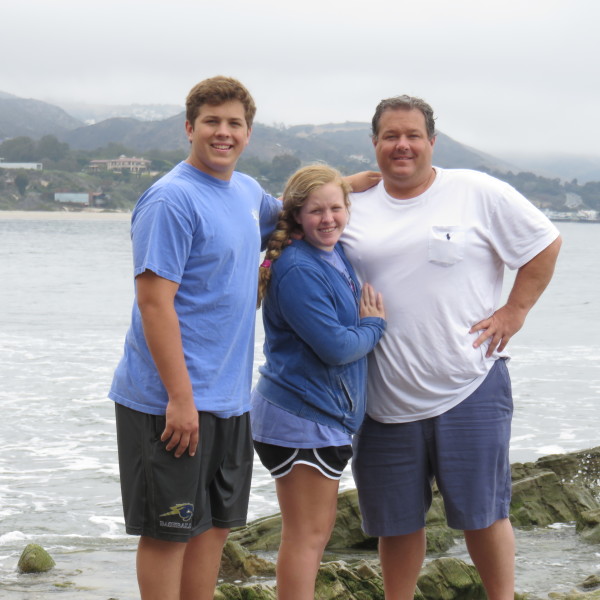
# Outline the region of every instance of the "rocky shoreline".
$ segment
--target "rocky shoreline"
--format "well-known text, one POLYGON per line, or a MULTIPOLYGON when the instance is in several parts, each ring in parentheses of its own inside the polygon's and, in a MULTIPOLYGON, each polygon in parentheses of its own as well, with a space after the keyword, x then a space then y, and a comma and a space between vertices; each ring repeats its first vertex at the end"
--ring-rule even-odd
MULTIPOLYGON (((600 447, 572 453, 546 456, 533 463, 516 463, 512 465, 513 494, 510 515, 513 526, 525 532, 532 527, 547 527, 555 523, 575 523, 578 535, 590 545, 590 551, 600 547, 600 447)), ((319 600, 383 600, 383 585, 376 553, 376 539, 365 536, 361 529, 356 490, 340 493, 336 524, 327 551, 329 556, 344 556, 322 564, 318 577, 315 598, 319 600)), ((219 600, 275 600, 273 559, 279 543, 281 524, 279 514, 256 520, 231 534, 224 553, 221 575, 227 583, 219 584, 215 598, 219 600)), ((445 552, 455 544, 460 533, 446 527, 443 504, 437 492, 427 520, 427 554, 434 559, 427 562, 421 573, 415 598, 424 600, 485 599, 485 593, 475 568, 460 559, 444 556, 445 552)), ((551 600, 600 600, 600 573, 590 573, 588 578, 569 593, 550 593, 551 600)), ((517 597, 533 599, 537 598, 527 590, 518 590, 517 597)))
MULTIPOLYGON (((600 446, 590 449, 566 454, 545 456, 534 463, 513 463, 512 468, 513 493, 510 518, 521 537, 560 522, 573 524, 582 543, 590 546, 590 553, 600 552, 600 446)), ((356 489, 339 494, 337 521, 318 576, 315 600, 384 600, 383 585, 376 549, 377 540, 367 536, 361 531, 356 489)), ((281 528, 280 515, 274 515, 258 519, 232 532, 224 550, 219 585, 215 594, 216 600, 275 600, 275 563, 281 528)), ((446 526, 443 503, 437 491, 427 518, 427 560, 419 578, 416 600, 484 600, 486 596, 476 570, 471 564, 449 554, 462 535, 446 526)), ((552 591, 552 573, 548 573, 548 597, 554 600, 600 600, 600 572, 591 573, 573 589, 566 593, 552 591)), ((18 568, 21 573, 33 573, 51 570, 55 563, 40 546, 30 545, 24 550, 18 568)), ((542 596, 520 588, 515 596, 521 600, 541 600, 542 596)))

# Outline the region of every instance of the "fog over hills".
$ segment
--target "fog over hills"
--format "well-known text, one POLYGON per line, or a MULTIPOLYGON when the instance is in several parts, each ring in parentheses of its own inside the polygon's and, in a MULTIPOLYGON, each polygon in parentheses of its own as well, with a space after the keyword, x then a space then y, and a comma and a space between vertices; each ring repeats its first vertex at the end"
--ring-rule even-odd
POLYGON ((57 106, 33 99, 24 99, 15 97, 5 93, 0 93, 0 140, 21 136, 26 136, 35 139, 51 134, 60 137, 60 135, 83 125, 81 121, 73 117, 57 106))
MULTIPOLYGON (((188 145, 184 129, 185 114, 181 107, 170 105, 141 105, 119 106, 71 104, 61 107, 37 100, 20 98, 5 92, 0 92, 0 140, 22 136, 38 139, 45 135, 52 134, 75 149, 92 151, 112 143, 120 144, 138 154, 154 149, 187 151, 188 145)), ((366 122, 347 122, 316 125, 276 126, 255 123, 250 143, 243 156, 255 156, 263 160, 271 160, 274 156, 287 153, 295 155, 303 162, 320 160, 336 164, 348 164, 355 168, 376 168, 370 136, 370 124, 366 122)), ((569 180, 576 178, 581 183, 600 180, 600 158, 555 155, 550 157, 513 155, 507 160, 487 154, 459 142, 439 131, 434 152, 434 163, 443 167, 487 168, 499 171, 532 171, 547 177, 569 180)))

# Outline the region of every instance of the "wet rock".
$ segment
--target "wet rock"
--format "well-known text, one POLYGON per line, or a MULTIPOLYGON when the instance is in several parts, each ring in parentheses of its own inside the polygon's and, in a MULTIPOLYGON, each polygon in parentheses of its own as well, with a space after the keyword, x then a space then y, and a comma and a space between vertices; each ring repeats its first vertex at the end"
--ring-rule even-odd
POLYGON ((584 540, 590 543, 600 544, 600 508, 583 512, 578 515, 576 526, 576 529, 584 540))
POLYGON ((232 531, 229 536, 230 540, 237 542, 246 548, 251 551, 273 551, 278 549, 281 535, 281 517, 279 513, 274 515, 254 520, 245 527, 232 531))
POLYGON ((600 575, 591 575, 581 584, 581 588, 585 590, 592 590, 600 588, 600 575))
POLYGON ((246 578, 257 576, 274 576, 275 572, 275 565, 251 553, 237 542, 228 540, 224 546, 220 571, 220 576, 227 579, 246 578))
POLYGON ((565 454, 549 455, 541 458, 535 463, 538 468, 550 470, 556 473, 563 483, 578 483, 595 492, 597 497, 600 490, 600 446, 589 449, 565 454))
MULTIPOLYGON (((315 588, 315 600, 384 600, 383 582, 378 560, 362 560, 352 564, 343 561, 336 561, 323 564, 318 573, 315 588)), ((415 596, 416 600, 485 600, 485 595, 481 581, 474 567, 454 558, 441 558, 430 562, 422 571, 415 596)), ((215 595, 215 600, 274 600, 276 597, 274 584, 257 583, 237 586, 232 584, 223 584, 219 586, 215 595)))
POLYGON ((350 565, 344 561, 337 561, 324 564, 319 570, 317 577, 315 589, 315 600, 383 600, 384 596, 383 587, 383 582, 380 571, 371 561, 361 561, 354 565, 350 565))
POLYGON ((575 521, 580 512, 594 509, 600 507, 590 490, 580 484, 563 483, 555 472, 538 469, 520 480, 513 481, 511 506, 510 513, 512 523, 516 526, 525 526, 532 525, 543 526, 558 522, 566 522, 575 521))
POLYGON ((421 600, 430 599, 451 600, 457 599, 464 600, 485 600, 486 596, 481 580, 475 567, 455 558, 441 558, 432 561, 425 566, 422 571, 417 583, 417 591, 415 598, 421 600))
POLYGON ((55 566, 55 562, 45 549, 37 544, 29 544, 24 549, 19 559, 17 569, 22 573, 39 573, 48 571, 55 566))
MULTIPOLYGON (((336 522, 326 550, 330 551, 354 549, 359 550, 377 550, 377 539, 366 535, 361 528, 361 519, 356 489, 343 492, 338 497, 338 504, 336 522)), ((281 514, 271 516, 255 520, 245 527, 230 533, 230 539, 242 545, 251 551, 276 551, 279 547, 281 532, 281 514)), ((433 553, 438 553, 446 550, 454 544, 455 533, 446 526, 445 514, 441 497, 436 493, 432 503, 432 507, 427 516, 428 533, 427 538, 427 551, 433 553)))
MULTIPOLYGON (((543 526, 558 522, 576 522, 578 534, 591 543, 600 543, 600 447, 569 454, 546 456, 533 463, 516 463, 512 465, 513 495, 510 513, 511 520, 516 527, 543 526)), ((362 533, 356 489, 339 494, 337 520, 327 550, 329 558, 337 559, 323 564, 319 572, 315 598, 321 600, 376 600, 383 597, 383 586, 376 552, 377 540, 362 533), (364 561, 365 551, 370 559, 364 561)), ((223 576, 245 580, 242 585, 222 584, 216 597, 221 600, 271 600, 275 598, 273 564, 253 556, 249 551, 276 552, 280 542, 281 526, 280 514, 255 521, 231 534, 229 539, 236 544, 226 547, 225 558, 230 563, 222 569, 223 576), (252 577, 264 579, 260 582, 252 581, 252 577)), ((416 598, 431 600, 476 599, 486 597, 475 567, 457 559, 442 557, 428 563, 421 572, 416 598)), ((443 500, 435 489, 432 506, 427 516, 427 551, 429 555, 440 555, 454 543, 455 537, 462 534, 447 528, 443 500)), ((568 594, 550 595, 557 600, 600 600, 600 576, 594 576, 568 594)), ((526 598, 517 593, 516 598, 526 598)))
POLYGON ((552 600, 600 600, 600 575, 593 575, 589 577, 580 585, 566 594, 550 593, 549 596, 552 600))
POLYGON ((276 600, 276 594, 274 586, 262 584, 246 585, 237 586, 233 584, 222 584, 215 590, 214 600, 276 600))

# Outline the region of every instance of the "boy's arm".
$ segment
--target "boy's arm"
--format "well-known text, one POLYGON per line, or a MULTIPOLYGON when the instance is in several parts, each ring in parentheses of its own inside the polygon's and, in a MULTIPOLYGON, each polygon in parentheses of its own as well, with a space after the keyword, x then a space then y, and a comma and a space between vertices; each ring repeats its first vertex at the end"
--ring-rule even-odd
POLYGON ((161 437, 161 441, 167 441, 166 450, 176 449, 174 455, 178 458, 187 450, 192 457, 196 453, 199 437, 199 417, 194 401, 192 387, 184 357, 179 321, 174 305, 174 298, 179 286, 174 282, 158 276, 147 270, 136 278, 137 300, 141 315, 145 338, 159 374, 168 394, 168 402, 166 412, 166 427, 161 437))
POLYGON ((382 177, 381 173, 376 171, 362 171, 342 178, 351 185, 352 192, 363 192, 378 184, 382 177))

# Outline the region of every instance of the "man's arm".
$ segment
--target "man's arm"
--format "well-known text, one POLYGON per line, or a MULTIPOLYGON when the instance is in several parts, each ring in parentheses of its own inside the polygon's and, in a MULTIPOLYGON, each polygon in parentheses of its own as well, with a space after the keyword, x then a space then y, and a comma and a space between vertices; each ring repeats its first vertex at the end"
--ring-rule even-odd
POLYGON ((199 436, 199 416, 194 402, 192 387, 184 356, 179 321, 174 305, 174 300, 179 284, 160 277, 148 270, 136 277, 137 301, 141 315, 145 338, 161 379, 168 393, 168 402, 166 412, 166 427, 161 436, 162 441, 168 441, 166 448, 169 451, 175 448, 175 457, 179 457, 187 450, 192 457, 196 452, 199 436))
POLYGON ((351 187, 353 192, 363 192, 378 184, 382 177, 381 173, 376 171, 364 171, 342 177, 351 187))
POLYGON ((501 307, 490 317, 479 322, 471 328, 470 333, 484 331, 472 345, 476 348, 490 338, 490 343, 486 356, 490 357, 496 348, 501 352, 506 346, 514 334, 518 332, 523 325, 529 311, 537 301, 551 280, 562 241, 560 235, 546 248, 518 270, 512 289, 505 305, 501 307))

